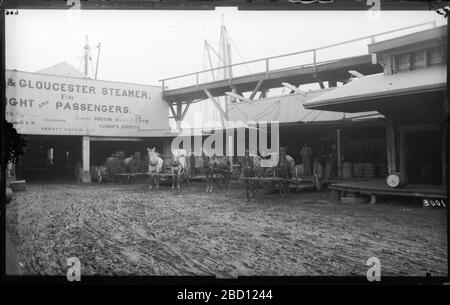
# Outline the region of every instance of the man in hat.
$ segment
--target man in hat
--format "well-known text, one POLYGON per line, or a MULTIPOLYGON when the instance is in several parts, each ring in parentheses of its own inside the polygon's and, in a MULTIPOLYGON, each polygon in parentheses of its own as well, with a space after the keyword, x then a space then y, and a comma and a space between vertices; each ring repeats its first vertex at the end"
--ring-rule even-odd
POLYGON ((313 155, 311 147, 307 144, 305 143, 303 147, 300 152, 301 158, 302 156, 303 165, 305 173, 306 176, 310 176, 312 175, 311 160, 312 155, 313 155))

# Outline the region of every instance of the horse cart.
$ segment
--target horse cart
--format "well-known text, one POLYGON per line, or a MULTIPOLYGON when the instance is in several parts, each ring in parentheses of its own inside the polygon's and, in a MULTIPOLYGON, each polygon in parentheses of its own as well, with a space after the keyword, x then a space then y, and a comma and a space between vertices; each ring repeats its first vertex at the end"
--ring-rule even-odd
POLYGON ((242 175, 238 179, 245 181, 248 201, 255 196, 256 189, 268 189, 271 191, 279 191, 280 195, 283 193, 290 193, 291 187, 294 187, 296 192, 316 189, 315 183, 307 183, 297 176, 297 168, 295 165, 294 159, 281 151, 280 158, 270 159, 266 159, 254 156, 252 157, 248 156, 244 158, 242 175), (250 163, 257 163, 257 166, 253 165, 246 165, 246 158, 249 160, 254 160, 250 163))

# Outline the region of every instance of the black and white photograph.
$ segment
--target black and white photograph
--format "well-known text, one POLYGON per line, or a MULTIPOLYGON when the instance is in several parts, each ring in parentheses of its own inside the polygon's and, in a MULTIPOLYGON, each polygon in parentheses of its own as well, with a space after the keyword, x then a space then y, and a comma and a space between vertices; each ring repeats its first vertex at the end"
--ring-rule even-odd
MULTIPOLYGON (((324 2, 321 10, 256 10, 219 6, 212 10, 80 9, 75 6, 64 9, 4 9, 4 52, 5 56, 2 183, 4 190, 6 276, 62 276, 69 282, 96 276, 209 276, 216 279, 237 279, 241 277, 356 277, 368 282, 383 282, 383 278, 448 278, 447 195, 447 21, 445 9, 401 10, 327 10, 324 2)), ((196 297, 183 292, 179 299, 196 297)))

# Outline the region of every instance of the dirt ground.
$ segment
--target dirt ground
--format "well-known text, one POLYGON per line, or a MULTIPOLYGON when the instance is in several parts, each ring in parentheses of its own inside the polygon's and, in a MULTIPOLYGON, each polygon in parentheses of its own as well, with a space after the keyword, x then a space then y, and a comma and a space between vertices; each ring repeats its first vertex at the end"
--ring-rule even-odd
POLYGON ((243 276, 285 275, 289 276, 350 275, 365 276, 368 268, 365 264, 368 258, 374 256, 381 260, 381 276, 396 275, 424 276, 427 271, 434 276, 447 275, 447 248, 446 217, 444 209, 432 209, 406 203, 344 204, 330 200, 328 193, 309 193, 293 194, 283 198, 273 194, 258 193, 257 198, 247 203, 243 189, 235 186, 228 191, 218 190, 214 193, 205 193, 203 184, 198 183, 188 188, 174 191, 165 185, 155 192, 149 191, 144 184, 121 185, 28 184, 26 192, 16 193, 13 202, 7 206, 7 226, 17 247, 18 258, 23 274, 65 275, 67 271, 66 260, 74 255, 81 260, 81 275, 214 275, 220 278, 243 276))

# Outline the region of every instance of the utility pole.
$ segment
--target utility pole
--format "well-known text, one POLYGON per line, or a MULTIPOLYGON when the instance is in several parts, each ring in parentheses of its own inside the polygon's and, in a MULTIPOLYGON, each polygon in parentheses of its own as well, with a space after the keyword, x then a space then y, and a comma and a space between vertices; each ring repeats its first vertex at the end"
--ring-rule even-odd
POLYGON ((97 79, 98 66, 100 53, 101 43, 99 43, 97 47, 98 48, 98 52, 96 64, 95 79, 97 79))
MULTIPOLYGON (((90 166, 90 137, 87 135, 83 135, 82 140, 82 156, 83 170, 81 180, 84 183, 91 183, 90 166)), ((88 73, 88 69, 89 57, 90 50, 88 42, 88 37, 86 34, 86 39, 84 49, 84 72, 87 77, 89 77, 88 73)))
POLYGON ((84 49, 84 73, 87 75, 85 76, 89 76, 88 70, 89 56, 90 50, 88 42, 88 37, 86 34, 86 37, 84 49))

